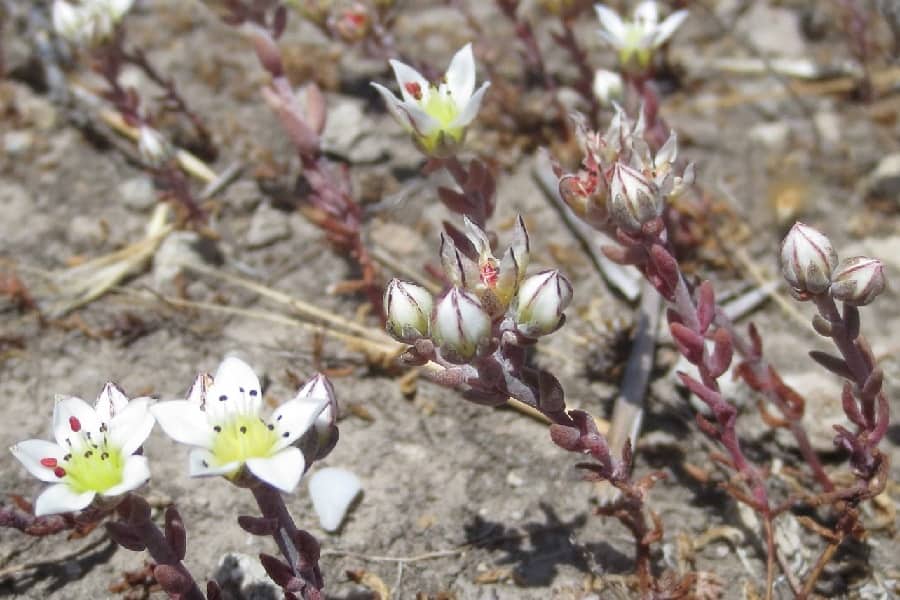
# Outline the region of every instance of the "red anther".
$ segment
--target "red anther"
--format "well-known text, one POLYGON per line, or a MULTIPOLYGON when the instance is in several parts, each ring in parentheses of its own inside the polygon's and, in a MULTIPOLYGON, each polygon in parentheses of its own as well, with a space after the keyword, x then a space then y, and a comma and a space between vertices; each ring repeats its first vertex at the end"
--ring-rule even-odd
POLYGON ((58 463, 56 458, 43 458, 39 461, 41 465, 48 468, 52 468, 56 467, 58 463))
POLYGON ((55 476, 59 478, 63 478, 66 474, 66 472, 64 468, 60 467, 56 467, 53 472, 55 476))
POLYGON ((487 287, 492 288, 496 286, 499 274, 499 268, 491 261, 487 261, 480 267, 480 279, 487 287))
POLYGON ((69 418, 69 423, 70 427, 73 432, 77 432, 80 431, 81 427, 81 423, 80 422, 76 417, 73 416, 69 418))
POLYGON ((407 92, 411 95, 417 100, 421 100, 422 96, 422 90, 420 84, 416 82, 407 82, 404 86, 407 92))

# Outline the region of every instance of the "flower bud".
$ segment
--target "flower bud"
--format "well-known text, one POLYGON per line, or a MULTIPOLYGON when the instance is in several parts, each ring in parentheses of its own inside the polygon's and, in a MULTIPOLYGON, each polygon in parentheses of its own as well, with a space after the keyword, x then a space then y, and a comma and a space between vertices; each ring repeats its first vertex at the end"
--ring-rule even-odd
POLYGON ((525 280, 519 290, 517 298, 516 317, 517 326, 520 332, 529 337, 536 337, 549 334, 556 330, 562 323, 563 313, 571 301, 573 293, 573 289, 569 281, 556 270, 550 270, 532 276, 525 280))
POLYGON ((148 126, 141 126, 139 131, 138 146, 141 156, 146 163, 153 167, 159 167, 165 164, 171 159, 173 154, 172 149, 160 133, 154 129, 148 126))
POLYGON ((785 279, 796 291, 814 294, 821 294, 827 290, 831 282, 832 271, 837 267, 838 261, 837 254, 826 236, 798 221, 791 229, 783 241, 781 252, 782 272, 785 279))
POLYGON ((616 224, 623 228, 626 232, 635 233, 640 232, 644 224, 660 216, 663 209, 663 202, 656 185, 635 169, 621 163, 616 163, 610 184, 610 212, 616 224))
POLYGON ((298 392, 294 400, 305 405, 312 414, 316 415, 311 429, 304 435, 301 444, 309 462, 323 458, 332 450, 337 441, 338 435, 336 424, 339 408, 332 384, 324 374, 317 372, 298 392))
POLYGON ((400 341, 411 343, 422 337, 429 336, 429 321, 433 305, 433 298, 430 292, 424 287, 397 279, 393 279, 389 282, 384 295, 384 307, 387 317, 386 328, 388 333, 400 341))
POLYGON ((861 306, 871 303, 885 288, 884 266, 880 260, 862 256, 858 256, 841 261, 834 273, 830 290, 831 295, 836 299, 855 306, 861 306))
POLYGON ((462 364, 470 360, 489 339, 491 332, 491 319, 475 296, 458 288, 452 288, 438 303, 432 316, 431 327, 432 337, 439 347, 444 358, 450 361, 462 364))
POLYGON ((592 89, 595 96, 602 106, 610 106, 613 102, 617 102, 621 101, 624 95, 624 83, 620 74, 614 71, 604 69, 600 69, 595 72, 592 89))

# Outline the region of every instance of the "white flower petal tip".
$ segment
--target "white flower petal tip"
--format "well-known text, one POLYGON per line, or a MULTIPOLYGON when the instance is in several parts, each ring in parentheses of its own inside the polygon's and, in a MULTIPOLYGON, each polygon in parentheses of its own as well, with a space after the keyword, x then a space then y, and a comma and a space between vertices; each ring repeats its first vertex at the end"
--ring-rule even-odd
POLYGON ((486 82, 476 91, 476 69, 472 45, 468 43, 454 55, 444 76, 436 83, 431 83, 412 67, 396 60, 389 61, 400 90, 400 98, 396 97, 383 86, 375 82, 371 83, 382 96, 391 115, 411 134, 416 145, 426 154, 437 157, 453 155, 464 140, 466 127, 476 118, 483 97, 490 84, 486 82))
POLYGON ((339 468, 324 468, 313 474, 309 483, 309 491, 313 505, 322 527, 325 531, 334 532, 338 530, 343 522, 349 509, 362 490, 362 486, 358 477, 348 470, 339 468))

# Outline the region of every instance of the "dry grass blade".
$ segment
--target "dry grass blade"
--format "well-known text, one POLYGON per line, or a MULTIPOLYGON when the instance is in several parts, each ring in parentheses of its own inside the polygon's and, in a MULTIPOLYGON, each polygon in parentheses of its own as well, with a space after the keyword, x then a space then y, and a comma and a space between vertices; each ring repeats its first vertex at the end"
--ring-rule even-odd
POLYGON ((166 223, 169 211, 167 205, 161 203, 156 208, 148 224, 144 238, 117 251, 88 261, 73 267, 44 274, 46 280, 44 289, 37 288, 36 293, 40 304, 49 304, 44 310, 51 318, 57 318, 98 298, 119 284, 126 278, 143 271, 165 237, 173 230, 173 226, 166 223))

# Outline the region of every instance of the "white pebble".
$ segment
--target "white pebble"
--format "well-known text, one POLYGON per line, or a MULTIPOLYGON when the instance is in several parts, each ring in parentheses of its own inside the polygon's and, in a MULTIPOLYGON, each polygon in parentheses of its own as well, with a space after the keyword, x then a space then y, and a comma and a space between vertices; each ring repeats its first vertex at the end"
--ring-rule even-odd
POLYGON ((342 523, 350 506, 362 490, 361 483, 358 477, 350 471, 339 468, 324 468, 314 473, 309 482, 309 490, 313 505, 323 529, 330 532, 336 531, 342 523))

